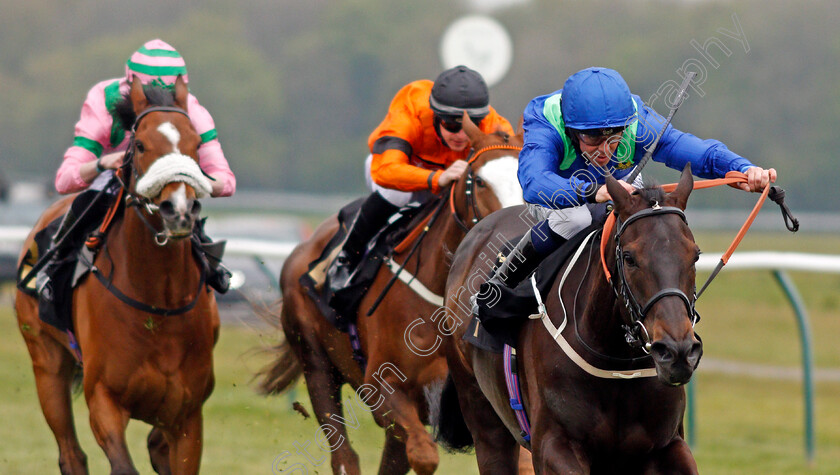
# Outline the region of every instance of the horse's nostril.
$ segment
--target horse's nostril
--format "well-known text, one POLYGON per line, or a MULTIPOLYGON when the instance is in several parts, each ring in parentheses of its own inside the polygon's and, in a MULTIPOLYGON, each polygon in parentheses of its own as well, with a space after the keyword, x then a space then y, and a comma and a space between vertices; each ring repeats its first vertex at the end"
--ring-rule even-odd
POLYGON ((651 353, 654 357, 656 359, 661 362, 667 362, 673 360, 674 357, 672 352, 665 343, 661 342, 654 342, 651 347, 651 353))
POLYGON ((162 217, 167 218, 173 218, 176 214, 174 204, 170 201, 167 200, 162 202, 159 206, 159 211, 162 217))
POLYGON ((202 208, 201 204, 198 200, 194 200, 191 208, 190 213, 192 216, 197 217, 200 213, 202 208))

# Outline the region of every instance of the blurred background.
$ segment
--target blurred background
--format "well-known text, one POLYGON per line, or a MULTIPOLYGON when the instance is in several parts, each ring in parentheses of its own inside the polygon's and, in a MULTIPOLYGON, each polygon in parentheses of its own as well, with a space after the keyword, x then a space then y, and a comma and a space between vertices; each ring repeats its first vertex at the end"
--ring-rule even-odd
MULTIPOLYGON (((53 197, 53 175, 73 137, 73 128, 88 89, 99 80, 123 75, 125 59, 145 41, 158 37, 172 44, 186 58, 191 90, 215 118, 220 140, 239 182, 233 198, 207 201, 208 229, 213 238, 254 238, 294 244, 351 198, 365 194, 363 170, 368 135, 381 120, 395 91, 416 78, 434 79, 441 70, 441 35, 463 15, 486 14, 503 25, 513 45, 510 69, 491 88, 491 104, 515 125, 530 98, 558 90, 569 75, 590 65, 614 68, 624 76, 633 92, 666 117, 669 95, 690 70, 699 75, 672 125, 703 138, 717 138, 758 165, 777 168, 788 203, 803 223, 797 236, 785 235, 777 207, 768 203, 741 249, 840 253, 836 144, 840 107, 840 2, 822 0, 619 0, 425 0, 421 2, 382 0, 107 0, 1 0, 0 5, 0 227, 30 226, 53 197)), ((796 377, 743 378, 752 371, 701 373, 699 460, 705 473, 837 473, 840 469, 840 355, 835 346, 840 333, 840 275, 794 273, 812 313, 815 364, 828 372, 817 383, 817 464, 803 462, 801 389, 796 377)), ((205 452, 206 473, 268 473, 275 455, 315 432, 316 424, 288 414, 287 405, 258 398, 246 387, 255 364, 241 361, 255 346, 271 343, 274 333, 256 320, 245 298, 267 305, 279 296, 275 286, 282 259, 238 256, 228 262, 249 285, 221 299, 228 319, 246 324, 224 329, 217 357, 220 382, 208 405, 208 425, 229 429, 239 424, 250 437, 209 435, 205 452)), ((726 272, 707 292, 702 329, 708 358, 794 368, 800 364, 795 323, 786 299, 766 272, 726 272)), ((33 427, 19 442, 0 448, 0 473, 31 473, 54 470, 55 447, 38 410, 26 353, 12 322, 11 291, 3 291, 0 312, 10 345, 1 344, 3 361, 0 416, 33 427), (32 439, 45 455, 24 456, 32 439)), ((688 216, 703 251, 722 252, 758 197, 728 189, 693 193, 688 216)), ((11 271, 18 247, 0 242, 0 277, 11 271)), ((360 451, 367 467, 376 466, 380 431, 370 428, 374 442, 360 451)), ((654 164, 644 174, 668 183, 679 173, 654 164)), ((445 470, 475 470, 468 455, 444 462, 445 470)), ((84 448, 92 460, 104 458, 90 438, 84 448)), ((83 400, 77 424, 86 432, 83 400)), ((296 399, 307 401, 303 386, 296 399)))
MULTIPOLYGON (((507 29, 514 45, 511 70, 491 89, 491 103, 514 124, 530 98, 559 89, 570 73, 594 65, 618 69, 633 90, 665 116, 668 112, 662 88, 669 81, 680 83, 687 70, 699 72, 696 86, 674 120, 674 126, 703 138, 716 138, 756 163, 777 168, 792 203, 800 209, 832 211, 840 199, 840 189, 834 185, 836 126, 840 111, 840 39, 836 29, 840 3, 829 1, 786 2, 782 0, 684 1, 427 0, 422 2, 308 0, 186 1, 4 0, 0 7, 0 170, 7 185, 23 180, 49 183, 73 134, 73 127, 88 88, 101 79, 123 75, 125 59, 146 40, 159 36, 180 51, 188 64, 191 90, 216 118, 218 133, 242 190, 290 191, 323 194, 358 194, 364 192, 363 170, 367 136, 380 121, 393 94, 405 83, 420 78, 433 79, 442 69, 439 51, 441 35, 453 20, 467 13, 488 13, 507 29)), ((706 193, 692 204, 723 207, 731 201, 706 193)))

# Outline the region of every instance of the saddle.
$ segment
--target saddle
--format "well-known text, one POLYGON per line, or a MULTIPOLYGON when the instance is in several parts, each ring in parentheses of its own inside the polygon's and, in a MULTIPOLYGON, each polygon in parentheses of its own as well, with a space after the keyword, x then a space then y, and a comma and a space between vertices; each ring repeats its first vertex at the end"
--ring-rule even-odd
POLYGON ((31 247, 27 250, 17 270, 17 287, 26 294, 39 299, 39 316, 41 320, 63 331, 72 331, 73 326, 71 317, 72 291, 86 271, 81 264, 86 260, 79 257, 86 253, 92 261, 92 251, 84 244, 89 237, 96 234, 104 217, 116 200, 116 194, 110 188, 104 191, 88 189, 82 192, 74 198, 65 215, 52 221, 44 228, 36 233, 31 247), (38 277, 24 281, 33 269, 39 264, 39 260, 49 252, 55 253, 49 265, 37 271, 38 277), (39 286, 47 276, 50 282, 49 287, 39 290, 39 286), (60 241, 60 245, 56 250, 52 248, 60 241))
MULTIPOLYGON (((521 326, 528 320, 528 316, 538 312, 537 304, 531 279, 527 278, 513 288, 499 286, 501 296, 493 306, 482 305, 480 300, 477 315, 473 315, 464 334, 464 339, 475 346, 496 353, 502 353, 505 344, 515 348, 521 326)), ((607 214, 593 213, 593 223, 588 227, 577 234, 545 258, 540 264, 535 272, 536 285, 542 300, 545 301, 562 266, 577 249, 589 234, 603 228, 607 214)), ((518 236, 504 244, 504 253, 509 254, 523 236, 518 236)), ((494 269, 500 265, 501 260, 497 259, 494 269)))
MULTIPOLYGON (((26 294, 38 299, 39 319, 63 331, 73 332, 72 311, 72 299, 73 289, 80 284, 90 271, 97 253, 106 238, 108 225, 125 212, 126 205, 119 192, 119 180, 111 179, 103 190, 85 190, 75 197, 64 216, 56 219, 38 232, 17 269, 17 287, 26 294), (39 270, 40 260, 49 252, 55 253, 50 263, 39 270), (34 267, 38 274, 36 278, 28 278, 34 267), (58 249, 52 249, 60 242, 58 249), (42 285, 48 279, 49 285, 42 285)), ((206 217, 197 222, 192 235, 194 256, 206 274, 214 275, 211 270, 220 267, 226 241, 211 242, 203 230, 206 217)))
POLYGON ((324 317, 340 331, 346 332, 356 323, 359 305, 376 276, 382 263, 393 253, 396 246, 403 240, 412 239, 414 229, 425 222, 425 218, 430 215, 440 203, 440 198, 423 204, 410 203, 402 208, 390 219, 388 224, 373 237, 366 247, 367 251, 356 268, 352 272, 351 280, 342 289, 332 289, 327 271, 340 250, 350 226, 364 201, 363 197, 343 207, 338 214, 339 228, 322 252, 320 256, 309 264, 308 271, 302 275, 299 281, 324 317))

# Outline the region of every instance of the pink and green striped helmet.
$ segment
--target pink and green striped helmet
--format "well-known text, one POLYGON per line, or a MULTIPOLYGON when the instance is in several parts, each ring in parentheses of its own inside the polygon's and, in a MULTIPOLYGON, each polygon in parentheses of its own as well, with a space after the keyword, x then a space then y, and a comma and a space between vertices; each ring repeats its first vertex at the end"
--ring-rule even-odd
POLYGON ((130 83, 134 76, 140 77, 143 84, 173 85, 179 74, 183 76, 184 81, 188 83, 188 77, 185 62, 177 50, 167 43, 159 39, 155 39, 147 42, 131 55, 126 64, 126 76, 130 83))

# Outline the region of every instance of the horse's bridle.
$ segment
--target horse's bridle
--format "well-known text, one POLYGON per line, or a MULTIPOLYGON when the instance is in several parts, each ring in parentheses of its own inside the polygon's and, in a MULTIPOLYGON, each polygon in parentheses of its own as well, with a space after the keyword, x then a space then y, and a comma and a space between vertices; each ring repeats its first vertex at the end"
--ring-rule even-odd
MULTIPOLYGON (((153 234, 157 245, 161 246, 166 245, 169 238, 164 231, 157 230, 147 218, 139 209, 141 207, 145 208, 148 214, 153 215, 158 211, 158 207, 149 199, 131 191, 126 183, 123 182, 120 174, 117 175, 121 185, 125 192, 127 205, 133 207, 143 223, 153 234)), ((131 133, 128 146, 125 153, 121 170, 128 170, 130 165, 133 181, 136 185, 141 176, 133 160, 136 148, 136 131, 139 124, 144 117, 153 112, 171 112, 183 114, 189 119, 188 112, 179 107, 171 106, 154 106, 146 109, 137 115, 130 131, 131 133)), ((123 171, 122 176, 127 172, 123 171)))
POLYGON ((618 278, 616 284, 612 286, 614 291, 619 299, 623 300, 632 322, 632 326, 625 325, 627 343, 634 347, 640 347, 647 353, 650 349, 651 344, 650 337, 643 324, 647 314, 658 301, 666 297, 673 296, 677 297, 684 303, 693 325, 699 320, 699 315, 695 308, 696 294, 696 288, 692 300, 681 290, 677 288, 666 288, 659 291, 647 300, 644 306, 640 305, 627 284, 624 268, 624 263, 620 237, 629 225, 643 218, 671 214, 676 214, 687 224, 686 216, 680 208, 668 206, 661 206, 655 202, 653 207, 640 210, 629 217, 626 221, 622 222, 617 218, 617 230, 615 234, 615 255, 618 278))
MULTIPOLYGON (((162 246, 167 243, 168 238, 163 231, 157 231, 139 209, 142 205, 150 215, 158 211, 157 207, 147 198, 138 195, 129 188, 122 178, 130 167, 133 179, 136 185, 140 175, 133 163, 134 153, 136 147, 135 138, 136 129, 141 119, 152 112, 174 112, 183 114, 189 118, 187 112, 181 108, 168 106, 155 106, 147 109, 140 113, 135 120, 131 130, 129 145, 123 158, 123 163, 116 175, 125 194, 126 205, 134 207, 137 215, 145 225, 154 235, 156 244, 162 246)), ((206 281, 206 272, 204 266, 199 265, 200 273, 198 290, 192 300, 186 305, 176 308, 163 308, 150 305, 130 297, 118 289, 110 279, 114 276, 106 277, 91 261, 91 271, 105 288, 120 300, 130 306, 141 311, 162 316, 180 315, 194 308, 198 302, 206 281)))
MULTIPOLYGON (((488 146, 477 150, 473 149, 467 159, 467 174, 465 182, 465 196, 467 204, 467 211, 472 210, 472 219, 469 220, 473 227, 483 218, 478 208, 477 202, 475 198, 475 185, 476 181, 480 181, 480 177, 475 176, 472 166, 472 163, 482 154, 491 150, 500 150, 498 149, 521 151, 521 147, 501 144, 488 146)), ((454 194, 455 186, 452 186, 450 192, 450 201, 453 217, 458 226, 467 234, 470 228, 458 214, 454 206, 454 194)))

